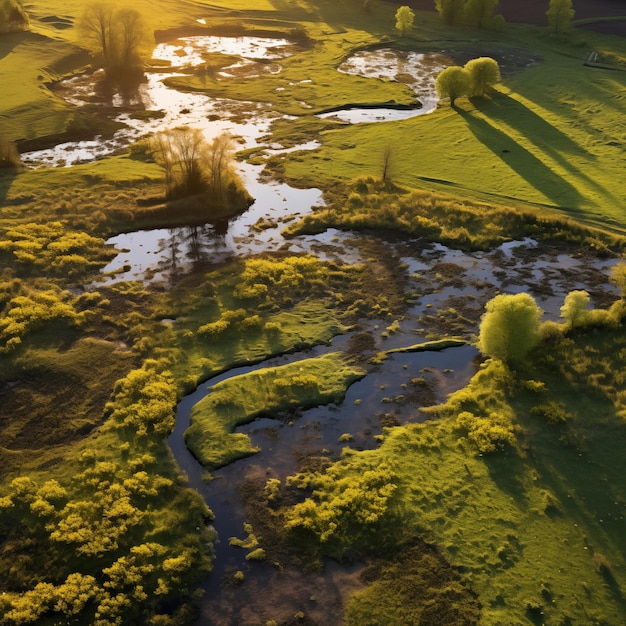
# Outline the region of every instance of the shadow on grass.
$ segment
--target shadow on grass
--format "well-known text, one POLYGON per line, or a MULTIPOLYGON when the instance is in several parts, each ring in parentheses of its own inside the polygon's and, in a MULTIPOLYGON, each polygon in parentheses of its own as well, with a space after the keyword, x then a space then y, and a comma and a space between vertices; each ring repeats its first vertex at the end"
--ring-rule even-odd
POLYGON ((8 195, 10 189, 14 180, 18 174, 18 171, 12 168, 5 168, 0 170, 0 217, 1 215, 2 207, 8 195))
POLYGON ((551 170, 548 166, 520 145, 510 136, 485 120, 469 112, 457 108, 457 110, 465 120, 470 130, 480 142, 492 151, 494 155, 505 163, 532 186, 552 201, 555 205, 565 207, 578 207, 583 199, 581 195, 573 186, 551 170))
POLYGON ((485 464, 488 469, 491 478, 500 490, 511 496, 519 507, 523 509, 527 506, 526 490, 520 478, 524 474, 523 467, 524 464, 521 458, 514 452, 500 452, 495 454, 485 456, 485 464))
POLYGON ((571 156, 589 160, 589 170, 593 172, 595 156, 591 154, 567 135, 520 102, 501 92, 495 92, 490 100, 478 99, 472 101, 476 108, 489 118, 500 122, 512 128, 521 134, 573 176, 603 195, 607 194, 606 189, 597 183, 595 179, 571 164, 571 156))
POLYGON ((13 50, 16 47, 22 43, 28 38, 32 38, 30 31, 19 31, 16 32, 0 35, 0 60, 9 55, 13 50))

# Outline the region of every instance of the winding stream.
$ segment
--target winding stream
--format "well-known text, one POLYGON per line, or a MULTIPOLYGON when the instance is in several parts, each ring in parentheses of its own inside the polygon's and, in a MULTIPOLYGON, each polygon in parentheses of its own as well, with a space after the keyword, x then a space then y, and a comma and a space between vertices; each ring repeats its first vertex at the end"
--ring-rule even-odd
MULTIPOLYGON (((298 469, 298 457, 325 449, 334 457, 344 445, 337 440, 346 432, 352 436, 351 447, 372 448, 386 418, 398 423, 420 420, 419 405, 442 401, 449 393, 464 386, 475 371, 476 350, 469 346, 436 352, 396 354, 349 389, 343 403, 302 411, 291 424, 263 417, 242 428, 261 452, 214 472, 211 482, 202 481, 202 469, 184 445, 183 437, 193 407, 215 382, 247 372, 347 348, 350 335, 336 337, 330 346, 320 346, 303 353, 275 357, 257 365, 233 369, 204 383, 179 403, 175 430, 168 440, 177 463, 217 516, 214 523, 219 534, 214 571, 208 579, 199 623, 220 626, 239 626, 291 619, 299 610, 318 623, 332 626, 341 622, 341 607, 346 594, 359 589, 359 565, 341 566, 329 562, 322 573, 306 574, 291 568, 279 569, 267 563, 246 562, 245 551, 228 545, 228 537, 242 536, 246 512, 236 489, 243 483, 272 477, 282 479, 298 469), (406 399, 412 377, 425 377, 430 394, 420 400, 406 399), (238 569, 246 574, 245 584, 233 585, 229 578, 238 569)), ((412 306, 393 332, 386 331, 389 320, 364 321, 359 331, 372 337, 373 350, 405 346, 423 340, 437 330, 436 312, 454 309, 478 319, 485 302, 500 292, 530 291, 551 318, 556 319, 565 294, 572 289, 587 289, 598 306, 615 294, 605 281, 611 262, 591 262, 560 253, 530 240, 509 243, 491 252, 469 254, 415 240, 381 244, 407 277, 408 289, 416 295, 412 306)), ((353 263, 363 262, 360 244, 369 236, 330 231, 318 236, 285 241, 279 233, 285 222, 311 211, 311 207, 323 203, 318 189, 298 189, 260 179, 261 167, 241 162, 237 167, 246 187, 256 201, 247 212, 228 222, 186 228, 160 229, 122 234, 108 240, 121 252, 103 271, 103 281, 130 280, 174 281, 194 265, 281 249, 316 253, 319 257, 353 263), (270 227, 254 228, 260 219, 270 227)), ((258 147, 275 114, 260 105, 216 99, 197 93, 181 93, 166 87, 162 80, 202 61, 204 51, 222 51, 242 57, 241 63, 255 71, 280 72, 280 60, 291 51, 289 41, 252 38, 188 38, 156 48, 155 58, 174 67, 152 73, 135 95, 113 95, 112 102, 121 108, 117 119, 127 125, 110 140, 73 143, 23 155, 24 162, 33 166, 66 166, 103 157, 151 132, 184 125, 202 128, 209 138, 225 131, 240 139, 242 148, 258 147), (128 103, 165 113, 160 119, 137 120, 125 109, 128 103)), ((332 112, 348 123, 382 121, 426 113, 436 106, 433 91, 434 76, 446 62, 442 55, 401 54, 383 50, 354 55, 339 70, 410 82, 424 107, 410 111, 377 110, 332 112)), ((59 93, 78 106, 93 98, 93 77, 80 77, 64 82, 59 93)), ((312 143, 296 149, 316 148, 312 143)))

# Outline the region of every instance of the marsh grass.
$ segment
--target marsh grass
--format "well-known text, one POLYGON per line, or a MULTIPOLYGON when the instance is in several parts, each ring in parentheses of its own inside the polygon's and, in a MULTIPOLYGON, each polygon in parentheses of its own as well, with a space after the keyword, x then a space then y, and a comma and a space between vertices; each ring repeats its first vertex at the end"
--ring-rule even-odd
POLYGON ((337 185, 328 196, 328 204, 285 228, 284 235, 289 236, 322 232, 331 227, 347 230, 380 230, 397 231, 450 245, 460 249, 487 249, 509 240, 528 237, 582 244, 601 253, 616 253, 624 248, 624 237, 608 234, 596 228, 582 226, 557 214, 528 209, 520 209, 504 204, 476 201, 441 192, 403 188, 372 177, 362 177, 345 186, 337 185))
POLYGON ((236 426, 248 423, 260 416, 279 417, 282 412, 292 408, 304 408, 341 401, 348 386, 366 373, 363 369, 349 365, 344 356, 339 353, 332 353, 318 358, 301 360, 284 366, 263 369, 234 377, 213 386, 210 393, 194 407, 191 417, 191 425, 185 434, 186 444, 199 461, 208 469, 216 469, 235 460, 255 453, 259 450, 253 447, 247 434, 233 432, 236 426))

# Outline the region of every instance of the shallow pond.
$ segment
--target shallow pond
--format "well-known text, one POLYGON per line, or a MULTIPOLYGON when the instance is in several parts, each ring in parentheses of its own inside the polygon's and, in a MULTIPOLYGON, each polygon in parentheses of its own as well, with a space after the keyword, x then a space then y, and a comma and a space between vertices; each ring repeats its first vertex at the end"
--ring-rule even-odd
POLYGON ((396 121, 430 113, 435 109, 438 101, 435 86, 435 80, 438 72, 455 62, 445 53, 428 53, 406 52, 389 49, 358 51, 341 64, 338 69, 342 72, 372 78, 402 82, 414 92, 422 107, 408 110, 396 110, 384 107, 365 109, 356 107, 336 112, 322 114, 318 117, 333 117, 352 124, 366 122, 396 121))

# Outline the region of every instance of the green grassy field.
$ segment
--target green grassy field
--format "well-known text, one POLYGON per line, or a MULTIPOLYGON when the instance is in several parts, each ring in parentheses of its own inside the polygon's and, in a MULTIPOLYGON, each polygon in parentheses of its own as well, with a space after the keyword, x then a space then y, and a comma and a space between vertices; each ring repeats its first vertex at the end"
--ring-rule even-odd
MULTIPOLYGON (((392 178, 407 187, 445 189, 463 196, 468 195, 504 204, 526 203, 560 209, 567 214, 593 222, 624 225, 626 221, 621 186, 621 154, 626 138, 618 120, 625 112, 626 73, 583 67, 581 58, 585 49, 554 51, 540 39, 529 37, 516 42, 544 59, 540 65, 520 72, 504 81, 490 99, 461 100, 455 110, 443 104, 432 114, 386 125, 385 132, 381 132, 379 124, 364 124, 323 132, 321 138, 324 147, 318 151, 302 153, 283 164, 287 179, 314 181, 330 180, 328 162, 332 163, 332 177, 350 180, 359 175, 380 176, 385 148, 392 150, 392 178)), ((417 49, 429 50, 421 41, 417 49)))

